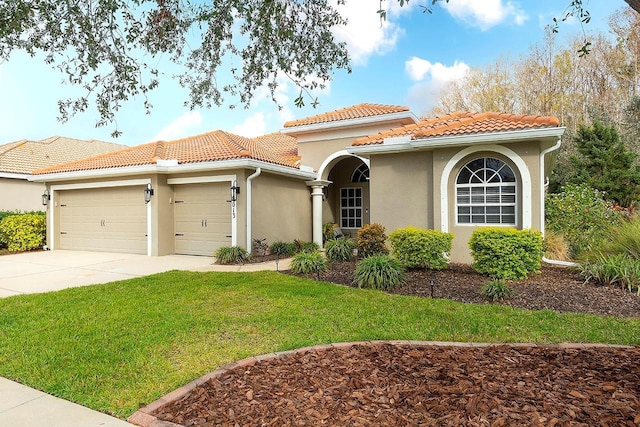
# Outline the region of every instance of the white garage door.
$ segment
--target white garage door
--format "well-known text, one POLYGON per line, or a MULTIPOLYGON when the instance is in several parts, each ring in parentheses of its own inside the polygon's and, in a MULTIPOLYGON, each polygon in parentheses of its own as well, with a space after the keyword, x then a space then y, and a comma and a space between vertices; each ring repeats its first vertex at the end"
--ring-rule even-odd
POLYGON ((231 208, 229 201, 229 183, 204 183, 202 184, 183 184, 174 186, 175 251, 176 254, 199 255, 211 256, 220 246, 230 246, 232 241, 231 208))
POLYGON ((139 186, 116 187, 93 189, 67 190, 60 191, 58 200, 60 209, 60 249, 77 250, 119 252, 141 254, 147 254, 147 210, 143 195, 143 187, 139 186))

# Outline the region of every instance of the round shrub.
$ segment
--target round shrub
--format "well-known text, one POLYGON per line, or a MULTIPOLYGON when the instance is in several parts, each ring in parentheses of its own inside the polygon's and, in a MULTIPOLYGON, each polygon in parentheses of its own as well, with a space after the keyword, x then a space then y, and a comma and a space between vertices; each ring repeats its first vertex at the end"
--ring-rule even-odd
POLYGON ((353 251, 356 247, 355 243, 352 239, 348 238, 340 237, 342 238, 328 240, 325 245, 325 253, 329 261, 334 262, 342 262, 351 260, 353 256, 353 251))
POLYGON ((449 254, 452 246, 453 234, 442 232, 438 230, 428 230, 409 226, 395 230, 389 234, 389 238, 392 248, 393 255, 397 259, 407 268, 426 268, 436 270, 441 270, 447 267, 449 254))
POLYGON ((371 256, 361 260, 357 265, 354 277, 354 283, 361 288, 368 288, 388 291, 394 289, 396 286, 404 281, 404 269, 401 263, 387 255, 382 254, 371 256))
POLYGON ((320 252, 315 251, 313 252, 300 252, 294 255, 291 264, 291 271, 297 274, 306 274, 322 272, 328 269, 326 260, 320 252))
POLYGON ((484 299, 491 301, 501 301, 505 299, 510 296, 513 292, 506 282, 499 280, 494 280, 485 283, 482 287, 481 292, 484 299))
POLYGON ((237 246, 224 246, 217 249, 214 255, 217 263, 225 265, 230 264, 242 264, 249 260, 250 255, 244 248, 237 246))
POLYGON ((277 255, 281 257, 289 257, 296 253, 296 244, 289 242, 285 242, 277 241, 271 244, 269 251, 273 255, 277 255))
POLYGON ((358 232, 357 237, 358 256, 361 258, 366 258, 374 255, 383 254, 388 254, 389 250, 386 245, 387 237, 385 233, 385 227, 377 223, 364 225, 358 232))
POLYGON ((469 241, 469 245, 473 259, 472 267, 481 274, 485 274, 494 279, 524 279, 531 273, 539 273, 541 268, 543 252, 543 240, 540 231, 524 230, 518 230, 513 228, 491 227, 477 229, 473 232, 469 241))

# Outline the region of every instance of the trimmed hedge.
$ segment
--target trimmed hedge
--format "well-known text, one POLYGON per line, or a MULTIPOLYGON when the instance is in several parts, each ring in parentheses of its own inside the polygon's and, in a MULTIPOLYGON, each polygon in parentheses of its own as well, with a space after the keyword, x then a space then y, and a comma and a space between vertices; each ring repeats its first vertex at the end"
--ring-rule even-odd
POLYGON ((473 259, 472 267, 478 272, 495 279, 524 279, 531 273, 540 273, 543 254, 543 240, 540 231, 524 230, 519 230, 512 228, 489 227, 487 228, 480 228, 474 231, 469 241, 469 245, 473 259))
POLYGON ((19 252, 40 249, 45 245, 46 239, 46 215, 41 213, 27 213, 25 214, 15 214, 4 217, 0 222, 0 242, 6 245, 9 252, 19 252))
POLYGON ((400 261, 406 268, 426 268, 436 270, 441 270, 447 267, 449 254, 452 246, 453 234, 434 230, 423 229, 410 226, 398 229, 390 233, 389 238, 392 248, 392 252, 396 259, 400 261))

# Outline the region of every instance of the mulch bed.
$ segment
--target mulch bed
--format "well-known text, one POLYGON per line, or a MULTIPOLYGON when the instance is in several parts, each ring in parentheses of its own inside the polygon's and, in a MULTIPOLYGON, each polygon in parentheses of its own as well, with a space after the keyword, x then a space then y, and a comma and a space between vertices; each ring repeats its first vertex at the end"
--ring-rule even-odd
MULTIPOLYGON (((235 368, 197 387, 185 397, 161 408, 154 414, 158 419, 184 426, 287 426, 316 425, 365 426, 373 425, 476 426, 640 426, 640 348, 603 348, 565 349, 553 346, 543 347, 492 346, 483 348, 418 346, 371 344, 310 351, 259 361, 252 366, 235 368)), ((545 308, 562 312, 579 312, 625 317, 640 317, 640 297, 621 289, 585 284, 572 269, 545 265, 541 273, 526 280, 509 282, 515 293, 501 304, 530 309, 545 308)), ((481 286, 488 280, 466 265, 454 265, 442 272, 410 271, 404 284, 393 292, 399 294, 431 297, 430 281, 433 277, 433 297, 472 303, 486 303, 480 293, 481 286)), ((334 263, 329 271, 320 274, 320 280, 351 286, 355 263, 334 263)))
POLYGON ((254 366, 236 368, 195 388, 185 397, 160 409, 155 415, 159 419, 186 426, 368 426, 373 425, 396 426, 418 425, 431 426, 636 426, 640 424, 640 380, 638 374, 640 363, 640 349, 612 349, 608 348, 564 349, 549 347, 524 348, 497 346, 487 348, 379 345, 374 344, 307 352, 258 362, 254 366))

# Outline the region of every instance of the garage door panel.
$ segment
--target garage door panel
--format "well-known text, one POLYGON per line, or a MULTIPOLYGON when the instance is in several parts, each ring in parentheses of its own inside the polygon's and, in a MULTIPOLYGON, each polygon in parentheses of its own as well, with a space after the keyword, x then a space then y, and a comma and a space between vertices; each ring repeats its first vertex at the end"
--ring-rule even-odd
POLYGON ((60 212, 60 247, 64 249, 97 251, 106 251, 147 254, 147 221, 146 206, 143 199, 143 187, 120 187, 72 190, 67 190, 59 192, 60 212))
POLYGON ((231 245, 231 207, 228 201, 229 185, 225 183, 207 183, 203 184, 175 185, 174 191, 175 253, 182 254, 211 256, 219 247, 231 245))

